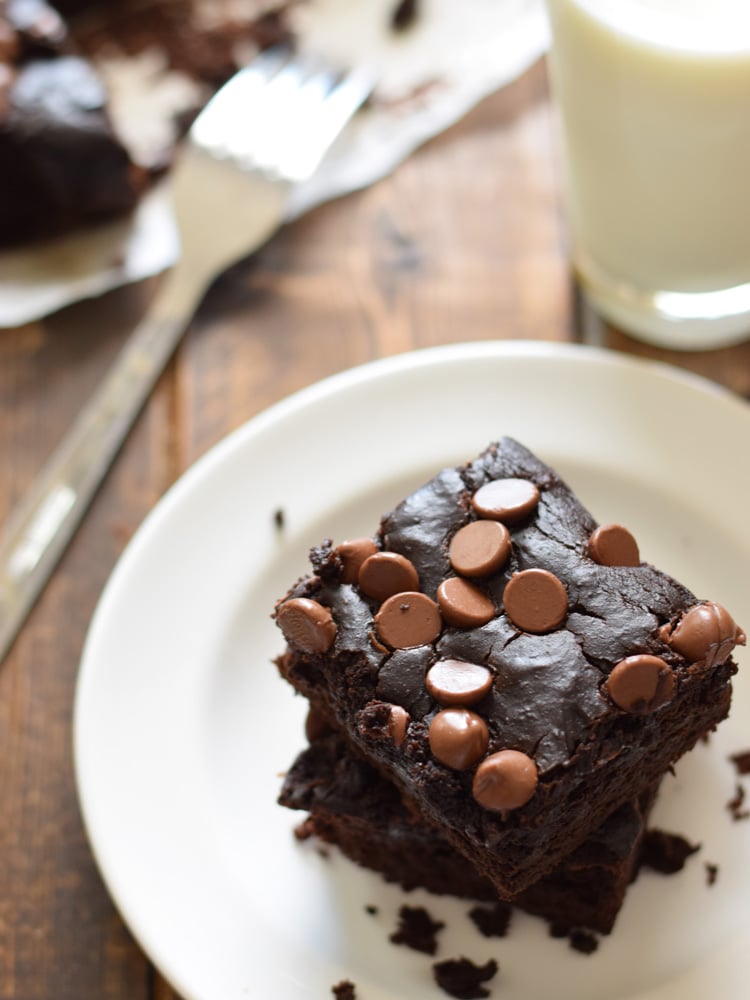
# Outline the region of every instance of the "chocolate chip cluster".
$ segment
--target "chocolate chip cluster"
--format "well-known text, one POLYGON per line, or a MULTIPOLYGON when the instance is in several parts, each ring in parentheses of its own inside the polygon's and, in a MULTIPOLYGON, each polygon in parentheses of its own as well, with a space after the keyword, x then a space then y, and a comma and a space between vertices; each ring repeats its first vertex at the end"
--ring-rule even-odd
MULTIPOLYGON (((506 569, 513 550, 511 531, 529 521, 540 503, 540 490, 530 479, 500 478, 480 486, 470 498, 474 519, 460 527, 449 541, 448 560, 455 575, 441 580, 434 600, 421 590, 418 571, 410 560, 398 552, 383 550, 370 538, 342 542, 335 550, 342 582, 352 584, 378 605, 371 642, 386 653, 434 644, 446 625, 458 630, 479 628, 498 616, 494 601, 476 582, 506 569)), ((423 681, 427 692, 440 707, 429 724, 429 747, 434 758, 446 767, 463 772, 476 767, 472 781, 473 798, 484 808, 502 813, 526 805, 538 786, 538 767, 530 755, 507 746, 488 755, 489 727, 476 708, 492 689, 496 674, 486 665, 446 656, 430 664, 423 681)), ((502 611, 516 632, 542 636, 561 628, 568 617, 568 593, 563 582, 545 567, 537 566, 513 572, 502 593, 502 611)), ((603 692, 619 710, 634 714, 652 713, 672 699, 677 684, 671 666, 661 657, 639 653, 618 661, 604 683, 603 692)), ((721 663, 744 637, 726 611, 718 605, 704 604, 691 608, 674 629, 662 630, 661 639, 691 662, 721 663)), ((306 653, 324 653, 334 644, 337 627, 330 610, 312 599, 295 597, 284 602, 277 611, 277 621, 289 642, 306 653)), ((639 567, 639 547, 630 532, 619 524, 597 527, 588 540, 587 555, 593 562, 606 567, 639 567)), ((384 729, 398 748, 407 738, 410 716, 403 706, 392 704, 384 729)))

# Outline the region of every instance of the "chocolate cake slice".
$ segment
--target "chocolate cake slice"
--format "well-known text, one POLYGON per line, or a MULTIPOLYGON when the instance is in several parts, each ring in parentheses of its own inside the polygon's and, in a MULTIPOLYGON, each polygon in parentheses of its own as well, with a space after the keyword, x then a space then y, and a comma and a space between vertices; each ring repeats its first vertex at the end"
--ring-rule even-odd
POLYGON ((267 0, 231 6, 188 0, 62 0, 54 7, 42 0, 0 0, 0 225, 0 247, 8 247, 66 233, 80 227, 126 214, 169 164, 179 139, 204 103, 257 50, 290 38, 283 16, 290 2, 267 0), (126 90, 138 91, 138 59, 150 89, 147 99, 128 100, 126 90), (108 85, 117 88, 120 99, 113 107, 108 85))
MULTIPOLYGON (((309 811, 305 830, 340 848, 352 860, 383 875, 386 880, 398 883, 408 891, 418 886, 435 893, 485 901, 497 901, 493 885, 479 874, 443 837, 407 809, 394 786, 366 762, 354 755, 341 737, 331 732, 313 739, 309 747, 299 755, 285 778, 279 801, 288 808, 309 811)), ((550 873, 519 894, 512 904, 559 927, 588 929, 609 934, 637 869, 647 818, 657 792, 651 789, 640 803, 637 799, 619 808, 587 840, 550 873)))
MULTIPOLYGON (((279 44, 296 44, 289 13, 305 0, 55 0, 0 0, 0 215, 0 249, 68 233, 80 227, 125 215, 170 165, 182 136, 211 95, 260 50, 279 44)), ((416 19, 417 5, 394 2, 390 25, 393 32, 405 30, 416 19)))
POLYGON ((511 899, 567 857, 617 809, 646 792, 676 759, 726 716, 730 703, 734 645, 746 638, 722 606, 701 601, 672 578, 640 560, 633 535, 618 525, 599 526, 558 475, 521 445, 506 437, 464 467, 444 470, 387 514, 374 538, 323 545, 311 553, 314 572, 298 581, 276 605, 275 617, 289 645, 278 663, 282 676, 334 720, 363 757, 392 781, 419 816, 442 834, 505 899, 511 899))
POLYGON ((126 148, 114 133, 107 111, 107 97, 103 85, 89 63, 75 54, 65 22, 42 0, 6 0, 0 6, 0 190, 0 246, 8 246, 66 232, 75 226, 97 222, 132 210, 145 183, 145 175, 135 167, 126 148))

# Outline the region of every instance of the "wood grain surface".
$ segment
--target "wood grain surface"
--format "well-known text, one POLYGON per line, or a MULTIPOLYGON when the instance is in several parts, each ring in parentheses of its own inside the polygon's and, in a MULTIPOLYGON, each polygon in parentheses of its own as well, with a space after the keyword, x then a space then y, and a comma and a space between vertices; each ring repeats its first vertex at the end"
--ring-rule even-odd
MULTIPOLYGON (((0 997, 21 1000, 179 1000, 139 950, 113 908, 92 859, 77 807, 71 752, 71 718, 77 666, 86 629, 102 587, 129 538, 167 487, 194 461, 225 434, 286 394, 339 370, 386 355, 456 341, 516 338, 561 341, 576 339, 574 300, 569 278, 556 137, 543 64, 538 64, 515 84, 484 102, 458 125, 417 152, 390 177, 363 192, 322 207, 278 234, 262 251, 224 276, 209 293, 174 361, 164 375, 58 569, 0 671, 0 997)), ((156 280, 68 308, 43 322, 0 333, 0 516, 4 521, 145 308, 156 280)), ((597 338, 614 349, 670 360, 750 395, 750 344, 711 354, 672 354, 647 347, 600 325, 597 338)))

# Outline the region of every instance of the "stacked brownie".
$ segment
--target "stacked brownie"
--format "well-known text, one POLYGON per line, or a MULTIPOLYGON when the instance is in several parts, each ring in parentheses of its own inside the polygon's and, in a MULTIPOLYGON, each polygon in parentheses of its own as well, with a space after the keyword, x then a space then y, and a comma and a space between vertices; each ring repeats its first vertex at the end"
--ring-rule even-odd
MULTIPOLYGON (((419 887, 437 894, 491 902, 499 900, 495 887, 438 833, 410 810, 392 784, 349 748, 339 735, 330 730, 311 739, 310 746, 300 754, 286 776, 279 802, 290 809, 306 810, 310 815, 298 831, 301 837, 313 835, 340 848, 352 861, 380 873, 387 881, 399 883, 406 891, 419 887)), ((656 788, 620 808, 576 850, 548 874, 514 897, 513 905, 542 917, 561 929, 584 928, 607 934, 612 928, 630 883, 636 875, 648 816, 656 796, 656 788)))
POLYGON ((313 573, 298 581, 278 603, 274 615, 288 643, 278 669, 314 708, 310 746, 293 765, 282 792, 282 804, 310 811, 310 829, 392 880, 437 891, 510 901, 558 923, 610 930, 636 865, 644 824, 659 781, 675 760, 726 716, 731 698, 732 649, 746 638, 723 607, 699 600, 675 580, 640 560, 637 543, 623 526, 598 525, 554 471, 512 439, 504 439, 461 468, 444 470, 385 516, 375 537, 323 545, 311 553, 313 573))

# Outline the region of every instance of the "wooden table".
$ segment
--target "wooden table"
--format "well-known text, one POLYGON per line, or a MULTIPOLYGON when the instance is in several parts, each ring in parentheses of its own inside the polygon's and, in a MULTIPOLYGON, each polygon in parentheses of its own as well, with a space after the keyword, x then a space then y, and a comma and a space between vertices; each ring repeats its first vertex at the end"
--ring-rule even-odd
MULTIPOLYGON (((71 708, 79 654, 98 595, 125 544, 166 488, 223 435, 286 394, 339 370, 386 355, 456 341, 514 338, 565 341, 575 339, 573 298, 567 266, 556 135, 543 64, 538 64, 513 86, 487 100, 457 126, 421 150, 391 176, 366 191, 321 208, 280 233, 254 259, 235 268, 210 293, 169 370, 165 373, 79 532, 0 672, 0 997, 38 1000, 175 1000, 176 996, 139 950, 113 908, 94 865, 78 813, 71 756, 71 708)), ((43 322, 0 333, 0 519, 6 517, 136 322, 156 284, 150 282, 71 307, 43 322)), ((601 328, 601 340, 615 349, 672 360, 750 395, 750 344, 710 354, 667 354, 601 328)))

